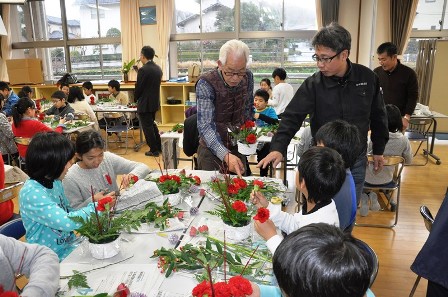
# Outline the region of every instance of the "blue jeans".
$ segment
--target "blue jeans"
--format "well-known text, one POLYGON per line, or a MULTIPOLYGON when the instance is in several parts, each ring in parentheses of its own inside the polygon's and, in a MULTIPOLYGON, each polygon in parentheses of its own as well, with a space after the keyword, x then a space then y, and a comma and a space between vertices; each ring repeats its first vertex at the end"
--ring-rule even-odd
POLYGON ((367 160, 367 156, 365 151, 359 155, 355 163, 350 169, 354 180, 356 191, 356 195, 357 205, 359 205, 364 185, 365 179, 367 160))

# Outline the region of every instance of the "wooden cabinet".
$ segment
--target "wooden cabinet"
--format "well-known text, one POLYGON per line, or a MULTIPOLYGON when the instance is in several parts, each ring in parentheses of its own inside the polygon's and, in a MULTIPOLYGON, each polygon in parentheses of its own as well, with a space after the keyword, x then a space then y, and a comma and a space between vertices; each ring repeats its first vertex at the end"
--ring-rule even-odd
MULTIPOLYGON (((173 83, 165 82, 161 84, 160 91, 160 112, 157 113, 156 120, 161 130, 168 130, 178 123, 183 123, 185 119, 185 110, 192 106, 186 105, 189 98, 189 92, 195 92, 195 83, 173 83), (180 104, 168 104, 166 99, 170 97, 180 100, 180 104)), ((57 89, 56 85, 29 85, 33 90, 33 99, 45 98, 50 100, 52 95, 57 89)), ((121 91, 127 91, 129 96, 129 102, 134 102, 133 97, 135 83, 131 83, 121 84, 121 91)), ((107 84, 94 84, 94 91, 107 91, 107 84)), ((21 90, 22 86, 17 85, 11 87, 16 94, 21 90)), ((81 83, 76 85, 81 87, 81 83)))

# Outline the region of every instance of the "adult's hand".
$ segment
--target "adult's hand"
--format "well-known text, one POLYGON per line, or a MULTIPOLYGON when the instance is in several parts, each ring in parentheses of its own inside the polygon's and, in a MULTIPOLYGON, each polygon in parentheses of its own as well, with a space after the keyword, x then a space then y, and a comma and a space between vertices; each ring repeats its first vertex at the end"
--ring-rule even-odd
POLYGON ((272 237, 278 234, 275 226, 271 219, 266 221, 267 222, 261 223, 260 221, 256 220, 254 222, 254 226, 257 233, 266 240, 268 240, 272 237))
POLYGON ((242 175, 245 171, 244 165, 243 164, 239 157, 230 153, 229 153, 225 156, 224 160, 226 163, 230 172, 233 172, 236 173, 240 178, 242 175))
POLYGON ((272 151, 264 158, 258 163, 256 167, 259 168, 265 168, 271 163, 273 163, 273 167, 276 167, 283 159, 283 154, 277 151, 272 151))
POLYGON ((383 155, 373 155, 374 165, 374 169, 375 173, 380 172, 382 170, 384 163, 384 159, 383 155))
POLYGON ((403 131, 407 130, 407 129, 409 125, 409 120, 407 118, 403 117, 402 119, 403 127, 403 131))

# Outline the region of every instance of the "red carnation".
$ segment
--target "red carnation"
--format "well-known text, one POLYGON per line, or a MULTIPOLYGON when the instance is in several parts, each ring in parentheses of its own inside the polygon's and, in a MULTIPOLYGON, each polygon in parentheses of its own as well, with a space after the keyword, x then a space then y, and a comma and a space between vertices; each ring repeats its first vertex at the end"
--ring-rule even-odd
POLYGON ((184 213, 185 212, 182 211, 178 212, 177 216, 179 220, 182 220, 184 217, 184 213))
POLYGON ((239 190, 239 187, 236 185, 229 185, 227 189, 228 194, 237 194, 239 190))
POLYGON ((192 295, 196 297, 208 296, 212 296, 211 288, 209 283, 204 280, 204 281, 197 285, 192 291, 192 295))
POLYGON ((233 203, 232 204, 232 208, 236 211, 242 213, 247 212, 247 207, 244 202, 240 201, 241 200, 237 200, 233 203))
POLYGON ((110 196, 106 196, 98 201, 96 209, 99 211, 105 211, 106 209, 106 205, 112 202, 112 198, 110 196))
POLYGON ((215 296, 218 297, 232 297, 232 293, 228 284, 224 282, 219 282, 215 284, 214 283, 215 296))
POLYGON ((247 127, 245 128, 250 128, 255 127, 255 122, 253 121, 246 121, 244 125, 247 127))
POLYGON ((198 231, 193 225, 190 230, 189 234, 191 237, 195 237, 197 235, 198 231))
POLYGON ((210 232, 209 231, 209 229, 207 225, 203 225, 199 227, 198 226, 198 231, 202 234, 210 232))
POLYGON ((132 175, 131 180, 135 183, 139 180, 138 176, 132 175))
POLYGON ((112 185, 112 180, 109 174, 106 174, 105 176, 106 180, 109 185, 112 185))
POLYGON ((185 169, 181 169, 179 173, 181 175, 186 175, 186 170, 185 169))
POLYGON ((179 185, 181 182, 181 180, 179 176, 175 175, 171 175, 171 180, 172 180, 176 181, 179 185))
POLYGON ((259 180, 254 180, 253 183, 255 192, 256 191, 258 191, 260 189, 264 188, 264 184, 263 181, 259 180))
POLYGON ((256 135, 252 133, 248 135, 247 135, 245 140, 246 140, 248 144, 252 144, 256 143, 257 139, 256 135))
POLYGON ((159 182, 163 183, 164 182, 171 179, 169 175, 163 175, 159 177, 159 182))
POLYGON ((201 183, 201 181, 200 177, 196 176, 193 176, 194 180, 195 180, 195 184, 198 185, 202 184, 201 183))
POLYGON ((205 197, 206 195, 206 190, 204 189, 200 189, 199 193, 200 197, 205 197))
POLYGON ((249 281, 241 276, 235 276, 231 278, 230 278, 228 283, 231 288, 232 292, 232 296, 244 296, 249 295, 253 293, 253 290, 251 285, 249 281))
POLYGON ((130 290, 126 284, 122 283, 117 287, 117 291, 114 295, 114 296, 123 297, 131 296, 130 290))
POLYGON ((253 217, 255 221, 256 220, 257 220, 261 223, 262 223, 266 222, 269 218, 269 216, 270 214, 268 209, 262 207, 257 210, 257 214, 253 217))
POLYGON ((244 179, 238 178, 234 178, 233 181, 235 185, 236 183, 239 187, 239 188, 243 189, 247 187, 247 183, 244 179))

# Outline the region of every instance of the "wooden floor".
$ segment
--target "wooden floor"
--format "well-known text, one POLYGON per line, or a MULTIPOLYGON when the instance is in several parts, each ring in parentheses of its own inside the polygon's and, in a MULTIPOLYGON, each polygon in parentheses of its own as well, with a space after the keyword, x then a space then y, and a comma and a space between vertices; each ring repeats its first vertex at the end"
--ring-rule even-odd
MULTIPOLYGON (((375 251, 379 258, 379 272, 372 289, 376 296, 383 297, 408 296, 415 280, 416 276, 409 268, 428 236, 428 232, 425 227, 419 211, 420 205, 427 205, 435 216, 445 194, 448 184, 448 141, 437 141, 435 152, 442 160, 442 165, 436 165, 431 158, 426 166, 406 166, 403 173, 402 186, 398 225, 392 229, 365 227, 354 227, 353 235, 368 243, 375 251)), ((155 169, 157 165, 153 157, 147 157, 143 154, 148 148, 145 144, 138 153, 130 149, 124 157, 129 159, 142 162, 155 169)), ((427 281, 422 279, 414 297, 425 296, 427 281)), ((294 185, 293 174, 291 170, 288 174, 289 186, 291 190, 294 185)), ((191 162, 181 161, 178 168, 191 168, 191 162)), ((368 219, 374 220, 378 214, 369 214, 368 219)), ((294 205, 289 205, 288 210, 294 210, 294 205)), ((389 212, 380 215, 385 216, 390 216, 389 212)), ((253 168, 252 172, 257 173, 258 169, 253 168)), ((414 161, 421 161, 420 156, 414 161)), ((119 152, 112 149, 111 147, 111 152, 119 152)), ((276 176, 281 176, 279 171, 276 176)))

